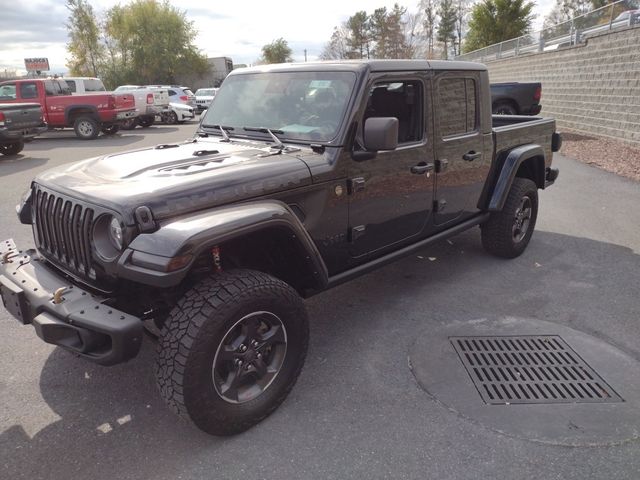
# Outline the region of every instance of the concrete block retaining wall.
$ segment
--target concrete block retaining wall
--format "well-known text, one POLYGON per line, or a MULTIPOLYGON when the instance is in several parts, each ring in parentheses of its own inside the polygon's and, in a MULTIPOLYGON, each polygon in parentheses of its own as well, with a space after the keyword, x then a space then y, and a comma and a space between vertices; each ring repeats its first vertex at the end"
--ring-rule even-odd
POLYGON ((616 138, 640 147, 640 27, 636 26, 622 30, 603 34, 589 38, 586 44, 567 49, 487 62, 491 82, 517 81, 521 82, 538 81, 542 83, 542 115, 556 118, 559 130, 569 129, 588 134, 593 134, 616 138))

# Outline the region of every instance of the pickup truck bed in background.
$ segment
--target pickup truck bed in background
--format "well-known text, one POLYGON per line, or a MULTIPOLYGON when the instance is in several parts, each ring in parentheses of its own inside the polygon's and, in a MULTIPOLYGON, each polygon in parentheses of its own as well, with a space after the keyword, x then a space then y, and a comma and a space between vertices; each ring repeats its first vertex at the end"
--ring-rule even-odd
POLYGON ((542 90, 541 83, 537 82, 531 83, 526 83, 511 82, 507 83, 492 83, 490 86, 491 90, 492 110, 493 114, 512 115, 536 115, 540 113, 541 109, 540 101, 542 90))

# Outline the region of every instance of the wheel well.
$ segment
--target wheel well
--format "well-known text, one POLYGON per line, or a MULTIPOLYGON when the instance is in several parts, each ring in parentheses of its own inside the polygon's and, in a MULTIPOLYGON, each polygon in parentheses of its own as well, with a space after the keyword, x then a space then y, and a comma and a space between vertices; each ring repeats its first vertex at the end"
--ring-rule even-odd
POLYGON ((76 108, 71 110, 67 114, 67 123, 72 126, 76 119, 81 116, 88 116, 92 118, 97 121, 99 121, 96 115, 94 110, 87 108, 76 108))
MULTIPOLYGON (((318 287, 318 280, 308 254, 296 236, 288 229, 284 227, 270 227, 214 246, 219 247, 220 257, 220 265, 223 270, 238 268, 257 270, 271 275, 285 282, 305 297, 305 291, 318 287)), ((215 269, 212 251, 213 245, 200 254, 194 265, 200 269, 208 265, 215 269)))
POLYGON ((513 107, 517 115, 519 113, 519 109, 518 105, 514 100, 505 98, 504 99, 496 100, 492 105, 492 111, 495 110, 498 105, 509 105, 513 107))
POLYGON ((543 157, 531 157, 521 163, 516 173, 516 177, 531 179, 536 184, 538 188, 544 188, 545 178, 545 165, 543 157))

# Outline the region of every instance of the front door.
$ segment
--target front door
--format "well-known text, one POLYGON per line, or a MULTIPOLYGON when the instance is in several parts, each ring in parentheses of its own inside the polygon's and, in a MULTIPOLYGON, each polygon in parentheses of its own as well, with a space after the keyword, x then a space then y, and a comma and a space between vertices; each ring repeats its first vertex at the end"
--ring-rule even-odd
POLYGON ((478 98, 480 76, 478 72, 460 72, 438 72, 434 79, 436 107, 436 149, 437 189, 436 193, 434 223, 440 225, 471 216, 477 211, 477 203, 490 167, 492 152, 483 148, 484 139, 480 127, 480 116, 478 98))
POLYGON ((376 158, 359 162, 352 159, 349 171, 350 184, 349 223, 350 254, 355 257, 376 253, 385 248, 418 236, 423 232, 431 211, 434 181, 432 145, 427 142, 425 114, 426 106, 426 86, 424 78, 384 74, 373 78, 360 124, 370 117, 394 117, 399 119, 398 147, 395 151, 378 152, 376 158))

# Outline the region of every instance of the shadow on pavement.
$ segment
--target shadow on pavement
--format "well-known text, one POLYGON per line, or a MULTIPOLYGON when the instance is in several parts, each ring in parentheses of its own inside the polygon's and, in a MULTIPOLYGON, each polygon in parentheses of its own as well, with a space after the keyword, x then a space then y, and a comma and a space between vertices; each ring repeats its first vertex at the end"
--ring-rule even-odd
POLYGON ((50 160, 47 158, 31 157, 29 151, 22 151, 24 152, 17 155, 8 157, 0 156, 0 177, 31 169, 44 165, 50 160), (10 172, 6 171, 5 167, 10 167, 10 172))
MULTIPOLYGON (((640 256, 626 247, 547 232, 536 232, 526 253, 512 262, 492 257, 482 252, 478 231, 472 230, 307 301, 312 327, 312 340, 305 369, 289 400, 269 419, 241 436, 224 439, 207 436, 177 417, 165 407, 156 390, 152 370, 155 344, 147 340, 139 357, 124 365, 106 368, 90 364, 58 348, 48 358, 40 376, 40 391, 48 406, 61 417, 30 438, 18 424, 0 434, 0 462, 8 478, 50 479, 63 478, 176 478, 195 465, 207 472, 207 464, 227 467, 233 476, 240 476, 244 449, 251 449, 251 456, 267 462, 267 470, 251 471, 249 477, 274 478, 266 457, 286 443, 294 467, 309 460, 309 442, 339 446, 323 436, 330 426, 331 438, 353 438, 354 415, 375 415, 390 418, 375 428, 386 428, 389 438, 421 435, 429 429, 420 411, 442 407, 415 400, 418 390, 406 365, 407 352, 417 333, 440 322, 509 315, 545 319, 605 338, 638 358, 637 289, 640 256), (343 405, 343 399, 353 399, 355 393, 379 400, 379 404, 343 405)), ((367 447, 368 440, 359 437, 347 446, 346 458, 367 447)), ((388 445, 390 455, 396 455, 393 444, 388 445)), ((446 409, 436 414, 446 416, 446 409)), ((317 459, 329 463, 331 458, 317 459)))

